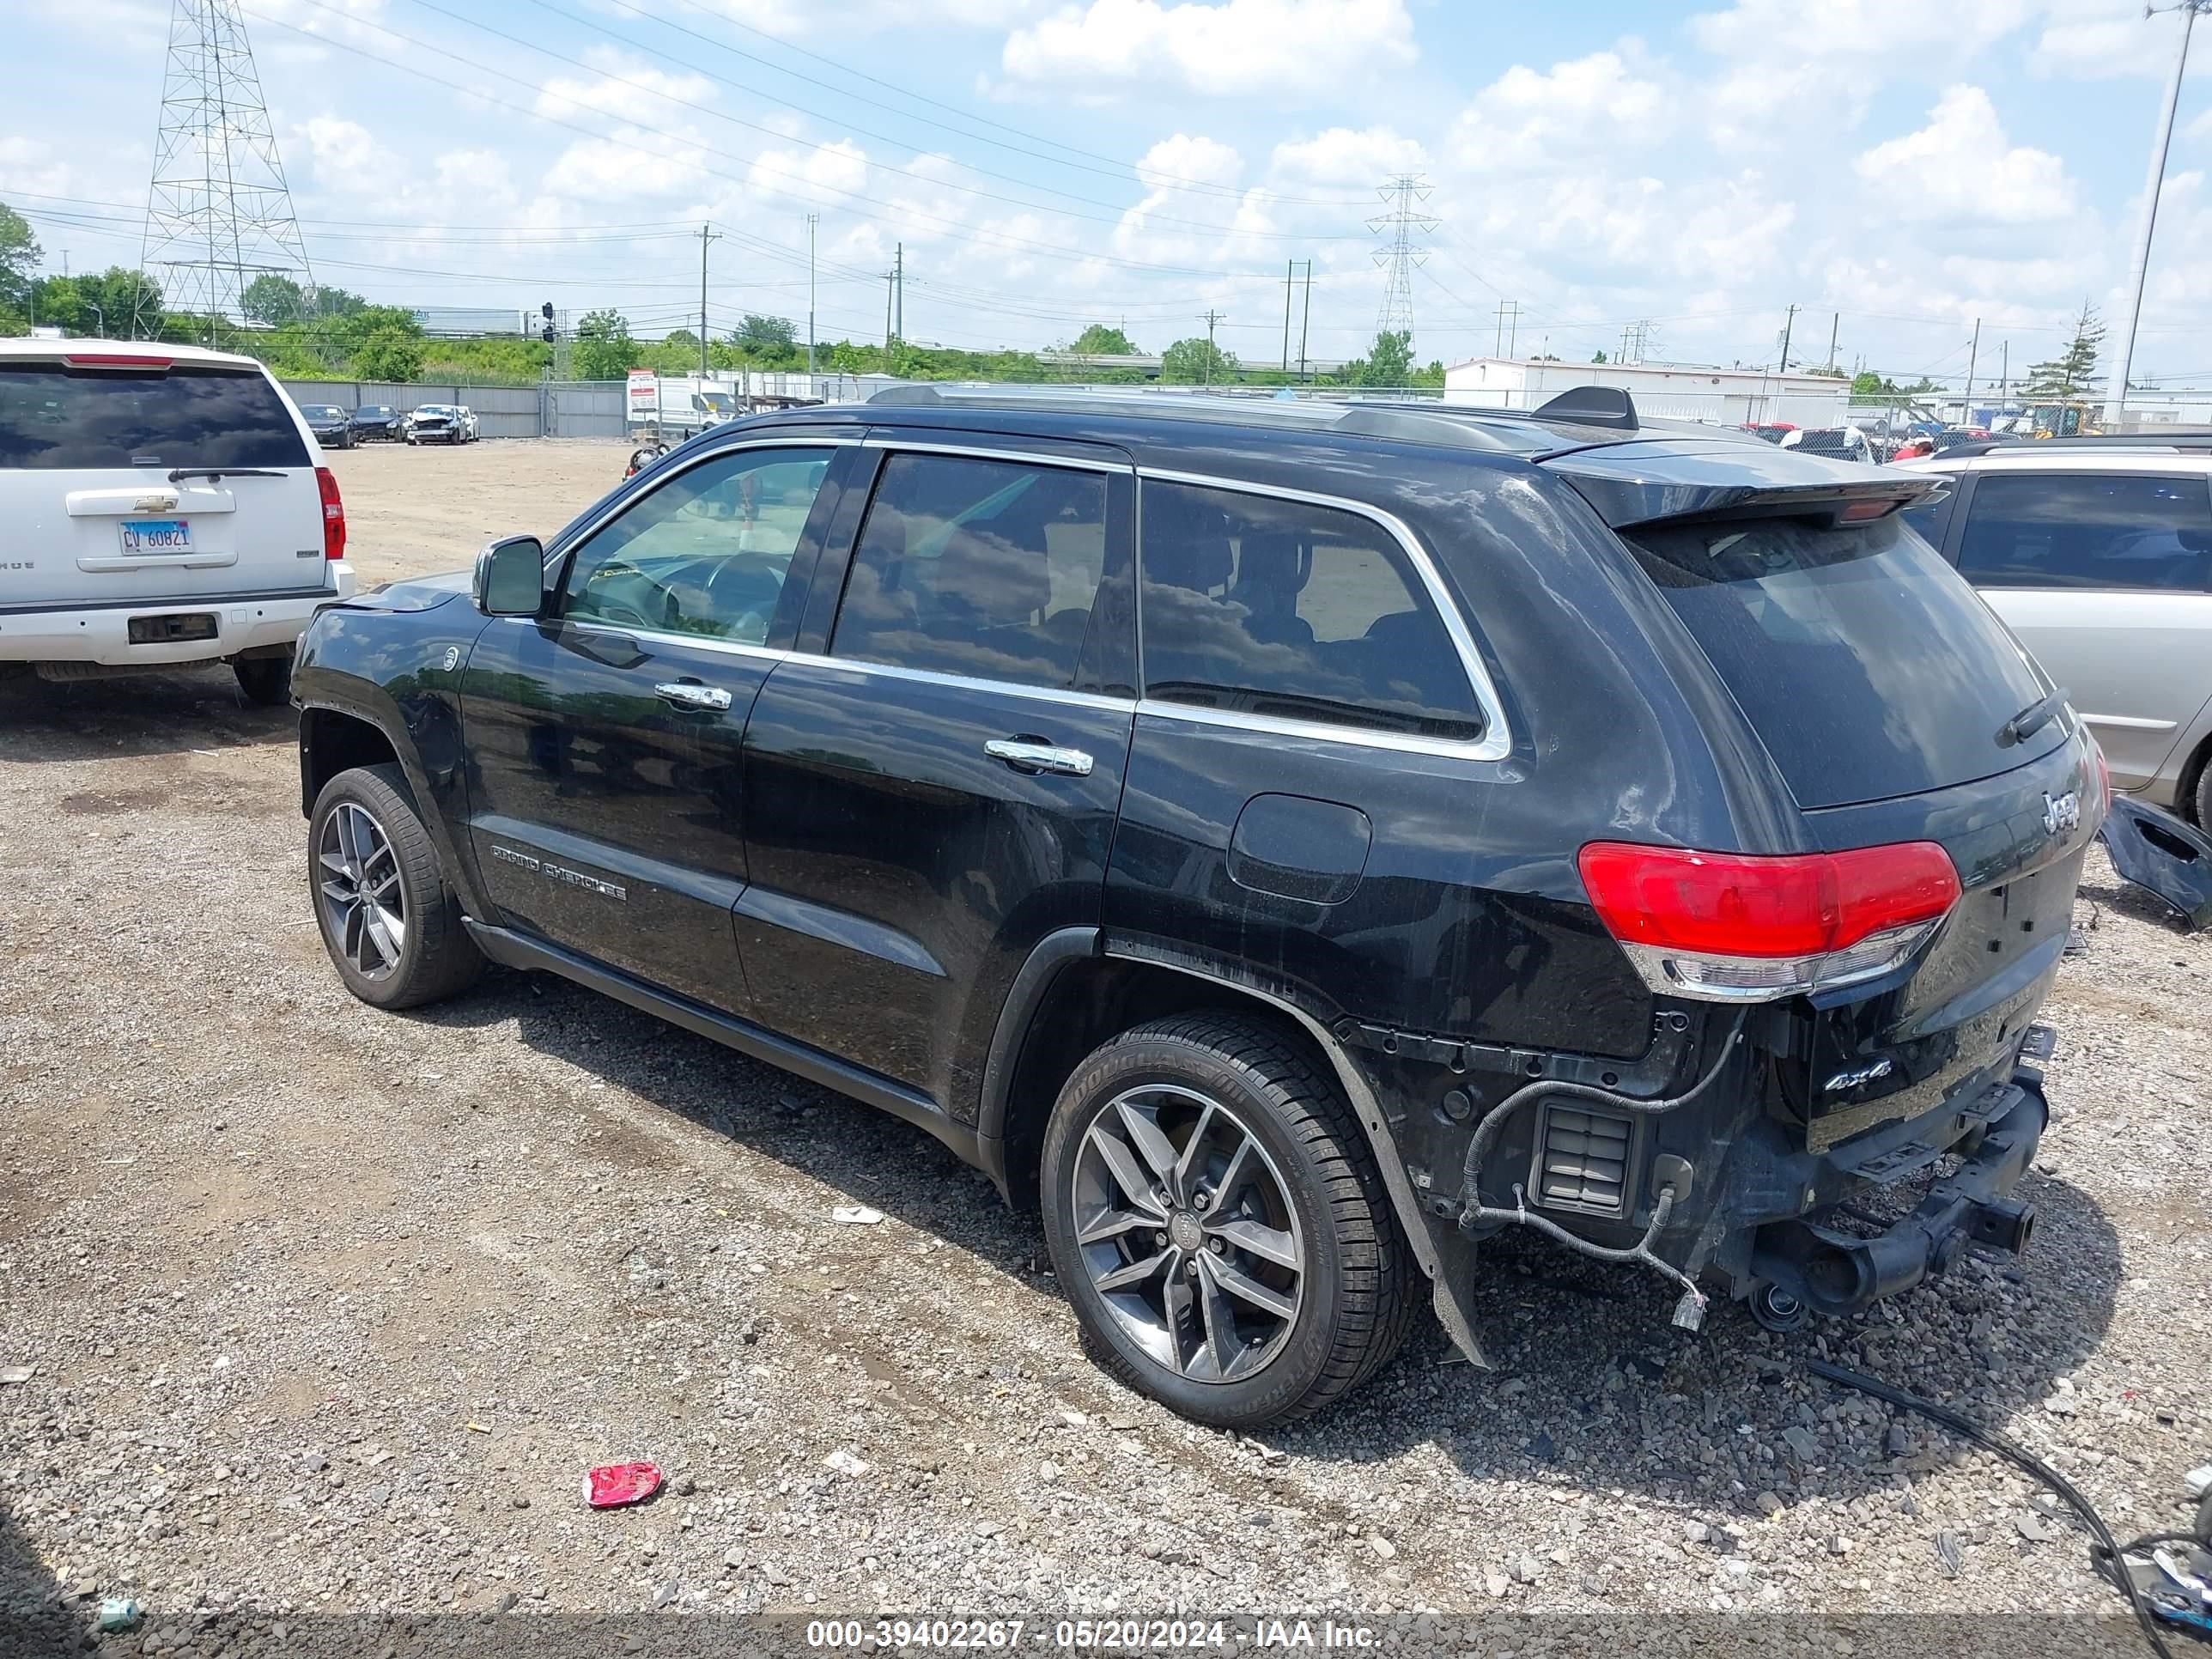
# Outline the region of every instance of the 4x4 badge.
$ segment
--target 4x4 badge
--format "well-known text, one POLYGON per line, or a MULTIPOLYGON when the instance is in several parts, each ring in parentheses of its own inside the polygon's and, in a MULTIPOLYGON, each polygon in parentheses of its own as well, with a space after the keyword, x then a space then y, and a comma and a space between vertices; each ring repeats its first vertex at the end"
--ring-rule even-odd
POLYGON ((2055 798, 2046 793, 2043 823, 2047 833, 2054 836, 2076 830, 2080 822, 2080 806, 2077 792, 2069 792, 2055 798))

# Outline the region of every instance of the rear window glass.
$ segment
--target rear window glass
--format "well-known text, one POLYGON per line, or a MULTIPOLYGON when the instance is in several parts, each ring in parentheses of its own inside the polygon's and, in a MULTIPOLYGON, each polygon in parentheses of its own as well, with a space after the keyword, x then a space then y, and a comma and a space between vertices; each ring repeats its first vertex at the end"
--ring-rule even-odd
POLYGON ((281 393, 262 374, 180 367, 160 375, 72 371, 55 364, 0 364, 0 469, 53 470, 192 466, 286 467, 308 465, 306 446, 281 393))
POLYGON ((1627 538, 1642 564, 1712 663, 1803 807, 1814 808, 1920 793, 2007 771, 2065 740, 2063 722, 2049 722, 2024 747, 2000 748, 1996 734, 2013 716, 2044 695, 2045 688, 2005 629, 1966 583, 1909 527, 1893 517, 1861 528, 1826 529, 1803 519, 1720 521, 1638 530, 1627 538))

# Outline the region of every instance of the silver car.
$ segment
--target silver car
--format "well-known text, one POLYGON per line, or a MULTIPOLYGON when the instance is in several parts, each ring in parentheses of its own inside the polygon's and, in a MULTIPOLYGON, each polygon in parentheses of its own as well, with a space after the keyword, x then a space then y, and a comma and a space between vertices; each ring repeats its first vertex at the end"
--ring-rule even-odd
POLYGON ((2191 438, 2094 438, 1961 450, 1899 465, 1952 477, 1954 487, 1944 499, 1906 515, 1968 579, 2062 688, 2100 741, 2117 788, 2212 828, 2212 435, 2191 438))

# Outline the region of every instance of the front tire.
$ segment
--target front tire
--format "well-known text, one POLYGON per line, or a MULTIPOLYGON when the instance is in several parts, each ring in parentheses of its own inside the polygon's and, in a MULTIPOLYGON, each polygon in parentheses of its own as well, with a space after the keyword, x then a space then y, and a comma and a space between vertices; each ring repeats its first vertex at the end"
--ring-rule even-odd
POLYGON ((387 1011, 417 1006, 453 995, 472 983, 483 970, 483 957, 465 931, 458 899, 444 881, 435 848, 410 797, 399 767, 389 763, 342 771, 323 787, 311 815, 308 867, 315 916, 327 951, 349 990, 361 1000, 387 1011))
POLYGON ((1366 1380, 1395 1353, 1414 1311, 1407 1252, 1369 1146, 1349 1103, 1325 1067, 1272 1025, 1238 1015, 1195 1014, 1156 1021, 1120 1035, 1092 1053, 1064 1085, 1047 1130, 1042 1160, 1042 1206, 1049 1254, 1091 1346, 1105 1370, 1189 1419, 1244 1430, 1316 1412, 1366 1380))
POLYGON ((294 654, 288 649, 283 654, 242 659, 233 663, 234 672, 242 693, 251 703, 265 708, 282 705, 289 697, 294 654))

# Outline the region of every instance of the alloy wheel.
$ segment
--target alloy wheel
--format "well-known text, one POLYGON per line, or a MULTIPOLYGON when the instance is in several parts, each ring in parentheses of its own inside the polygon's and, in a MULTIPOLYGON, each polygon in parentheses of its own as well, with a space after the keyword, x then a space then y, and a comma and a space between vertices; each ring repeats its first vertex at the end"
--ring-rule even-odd
POLYGON ((381 981, 398 969, 405 944, 407 917, 397 856, 385 829, 368 810, 350 800, 340 800, 324 822, 318 843, 319 897, 328 934, 342 955, 368 981, 381 981))
POLYGON ((1149 1083, 1112 1099, 1086 1128, 1072 1176, 1075 1240, 1091 1283, 1123 1333, 1152 1360, 1194 1382, 1237 1382, 1258 1372, 1281 1353, 1302 1304, 1308 1263, 1304 1243, 1283 1175, 1247 1124, 1227 1104, 1182 1085, 1149 1083))

